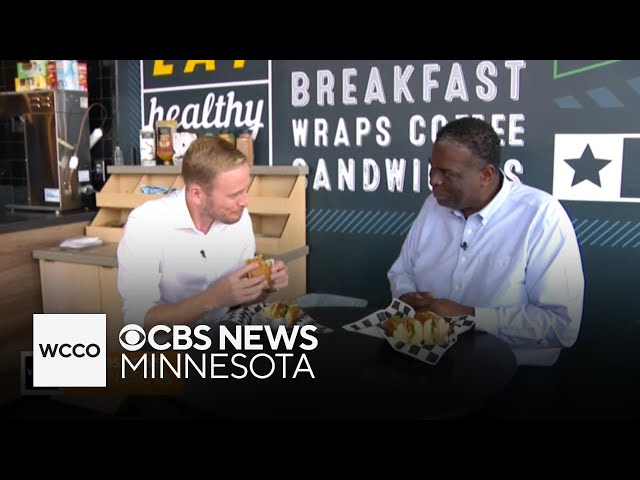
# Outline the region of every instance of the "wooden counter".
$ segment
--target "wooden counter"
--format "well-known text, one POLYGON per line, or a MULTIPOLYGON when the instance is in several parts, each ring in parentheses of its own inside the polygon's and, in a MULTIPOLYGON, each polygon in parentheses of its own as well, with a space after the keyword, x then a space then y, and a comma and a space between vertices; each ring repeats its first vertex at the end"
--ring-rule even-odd
POLYGON ((32 228, 26 229, 24 222, 13 222, 9 224, 15 231, 0 234, 0 293, 0 310, 1 314, 0 322, 0 403, 16 397, 20 394, 20 351, 32 351, 33 323, 33 313, 43 313, 41 293, 41 281, 38 263, 32 256, 33 250, 59 244, 64 239, 83 235, 90 216, 85 216, 85 221, 78 221, 78 217, 74 217, 76 223, 66 223, 70 217, 56 219, 55 215, 49 214, 42 218, 31 217, 27 224, 32 228))
MULTIPOLYGON (((107 351, 120 351, 119 333, 123 325, 122 300, 117 288, 117 243, 106 243, 102 245, 80 249, 71 249, 56 247, 43 248, 33 250, 33 257, 40 262, 42 311, 46 313, 105 313, 107 317, 107 351)), ((306 246, 273 257, 284 260, 289 266, 291 278, 300 275, 290 271, 299 267, 300 262, 304 260, 309 251, 306 246)), ((278 293, 271 294, 273 298, 280 298, 278 293)))

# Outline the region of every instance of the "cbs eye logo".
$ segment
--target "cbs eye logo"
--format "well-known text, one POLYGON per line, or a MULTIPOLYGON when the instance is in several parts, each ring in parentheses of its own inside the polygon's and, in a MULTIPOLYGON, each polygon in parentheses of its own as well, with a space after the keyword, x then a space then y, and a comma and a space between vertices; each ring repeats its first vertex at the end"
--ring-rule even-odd
POLYGON ((140 326, 133 323, 122 328, 119 335, 119 339, 122 347, 128 351, 136 351, 141 349, 144 345, 146 341, 146 335, 144 329, 140 326))

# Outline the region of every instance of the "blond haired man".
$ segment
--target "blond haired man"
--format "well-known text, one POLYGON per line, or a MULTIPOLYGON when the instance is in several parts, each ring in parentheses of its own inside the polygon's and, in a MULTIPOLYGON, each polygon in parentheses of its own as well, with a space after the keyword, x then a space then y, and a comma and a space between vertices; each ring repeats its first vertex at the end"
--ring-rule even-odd
MULTIPOLYGON (((223 317, 231 306, 262 301, 266 298, 263 288, 266 282, 264 275, 250 278, 246 274, 257 265, 243 262, 255 255, 256 245, 251 220, 247 209, 250 172, 245 156, 230 143, 218 137, 204 136, 192 142, 184 157, 181 171, 186 187, 158 200, 149 201, 130 212, 118 250, 118 289, 123 300, 124 324, 139 324, 147 330, 156 325, 188 324, 200 321, 213 321, 223 317)), ((283 261, 276 261, 272 271, 272 287, 278 289, 288 286, 288 270, 283 261)))

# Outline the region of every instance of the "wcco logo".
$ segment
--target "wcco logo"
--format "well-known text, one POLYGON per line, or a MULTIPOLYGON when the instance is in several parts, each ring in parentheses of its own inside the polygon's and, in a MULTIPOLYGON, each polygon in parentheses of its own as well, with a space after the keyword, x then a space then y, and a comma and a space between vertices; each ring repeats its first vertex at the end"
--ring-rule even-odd
POLYGON ((94 343, 87 346, 80 344, 73 345, 67 344, 55 345, 47 344, 46 345, 40 344, 39 346, 43 357, 49 356, 53 358, 58 354, 63 357, 68 358, 72 356, 80 358, 87 356, 93 358, 97 357, 100 353, 100 347, 94 343))
POLYGON ((33 387, 106 387, 106 314, 33 314, 33 387))

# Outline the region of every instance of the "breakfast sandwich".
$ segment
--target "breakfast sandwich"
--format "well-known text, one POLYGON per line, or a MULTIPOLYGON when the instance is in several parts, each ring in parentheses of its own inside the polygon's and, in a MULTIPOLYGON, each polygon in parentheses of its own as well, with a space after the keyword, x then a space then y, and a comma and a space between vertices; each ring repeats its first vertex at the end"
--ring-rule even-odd
POLYGON ((258 265, 257 267, 247 273, 248 277, 252 278, 263 274, 268 285, 272 284, 271 283, 271 278, 272 268, 275 262, 273 258, 264 259, 262 255, 258 255, 250 259, 245 260, 245 264, 250 264, 254 263, 258 265))

